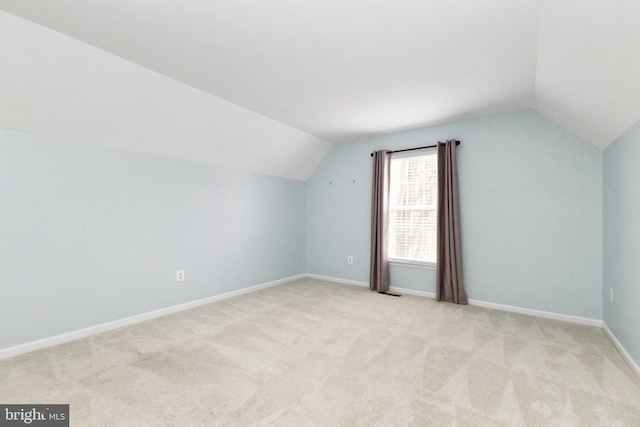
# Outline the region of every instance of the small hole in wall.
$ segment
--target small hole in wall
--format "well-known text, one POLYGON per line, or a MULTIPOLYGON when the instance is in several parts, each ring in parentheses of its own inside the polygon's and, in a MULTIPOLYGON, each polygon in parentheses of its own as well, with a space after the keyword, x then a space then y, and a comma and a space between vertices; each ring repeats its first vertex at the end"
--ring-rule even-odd
POLYGON ((353 182, 354 183, 357 181, 354 179, 353 182))
POLYGON ((332 182, 330 180, 329 185, 332 185, 332 182))

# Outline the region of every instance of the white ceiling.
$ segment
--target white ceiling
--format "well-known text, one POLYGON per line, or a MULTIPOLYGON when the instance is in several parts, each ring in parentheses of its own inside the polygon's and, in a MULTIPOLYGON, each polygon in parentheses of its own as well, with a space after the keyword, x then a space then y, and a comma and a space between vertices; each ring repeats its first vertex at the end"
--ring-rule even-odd
POLYGON ((341 0, 183 0, 179 2, 162 0, 0 0, 0 8, 168 77, 210 95, 216 103, 225 100, 300 132, 306 140, 316 137, 314 154, 301 150, 300 154, 322 156, 327 149, 322 140, 333 142, 346 141, 372 134, 532 107, 603 149, 640 117, 640 3, 636 0, 341 0))
POLYGON ((115 56, 12 15, 0 12, 0 127, 56 137, 77 142, 200 162, 297 180, 306 180, 331 147, 328 142, 115 56))

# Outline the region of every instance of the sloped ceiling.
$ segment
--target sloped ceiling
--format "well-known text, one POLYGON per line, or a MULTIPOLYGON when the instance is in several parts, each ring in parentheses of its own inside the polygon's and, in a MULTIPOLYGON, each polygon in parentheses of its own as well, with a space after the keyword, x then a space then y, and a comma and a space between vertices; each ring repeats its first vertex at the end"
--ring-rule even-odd
MULTIPOLYGON (((77 119, 85 130, 82 139, 122 139, 130 149, 160 154, 211 162, 233 157, 236 167, 304 180, 328 150, 329 142, 347 141, 368 135, 524 108, 534 108, 596 145, 604 148, 640 118, 640 7, 636 0, 429 0, 378 1, 364 0, 273 0, 94 1, 74 0, 0 0, 0 9, 68 36, 0 15, 2 26, 9 22, 18 29, 2 35, 0 55, 24 60, 29 55, 41 55, 37 48, 49 51, 40 69, 31 72, 31 80, 63 81, 77 89, 63 71, 73 67, 76 79, 88 79, 81 72, 94 74, 91 95, 121 93, 111 106, 95 105, 95 111, 85 112, 79 105, 92 102, 83 91, 57 94, 67 99, 60 107, 76 106, 77 119), (108 122, 99 122, 96 111, 119 118, 115 109, 125 107, 131 117, 122 132, 113 135, 108 122), (162 97, 180 106, 160 106, 162 97), (225 114, 243 116, 238 122, 227 120, 225 114), (112 69, 102 74, 102 62, 108 62, 112 69), (273 170, 261 164, 272 161, 278 164, 273 170), (218 137, 222 126, 225 137, 218 137)), ((0 125, 17 122, 16 128, 26 128, 33 117, 15 111, 0 113, 0 125)), ((22 93, 14 87, 26 80, 16 68, 11 83, 0 83, 12 104, 22 93)), ((42 130, 57 126, 60 134, 74 123, 41 123, 42 130)), ((30 65, 37 66, 43 59, 31 57, 30 65)))

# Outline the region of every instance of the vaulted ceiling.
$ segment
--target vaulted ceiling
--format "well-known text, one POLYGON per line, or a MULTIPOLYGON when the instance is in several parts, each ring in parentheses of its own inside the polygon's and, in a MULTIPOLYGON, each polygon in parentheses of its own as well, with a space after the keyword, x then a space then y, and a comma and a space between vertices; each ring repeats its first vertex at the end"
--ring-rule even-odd
POLYGON ((296 179, 306 179, 333 142, 350 141, 364 136, 531 107, 603 149, 640 118, 640 3, 636 0, 342 0, 224 0, 140 1, 108 0, 0 0, 0 8, 9 13, 0 15, 0 54, 5 70, 0 70, 0 93, 9 105, 0 106, 0 126, 64 136, 128 149, 231 166, 296 179))

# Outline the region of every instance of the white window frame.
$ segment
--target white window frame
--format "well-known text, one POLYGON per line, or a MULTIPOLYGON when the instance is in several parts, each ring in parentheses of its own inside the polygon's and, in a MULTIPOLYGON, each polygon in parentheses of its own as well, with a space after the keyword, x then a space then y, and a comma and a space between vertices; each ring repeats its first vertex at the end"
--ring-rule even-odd
MULTIPOLYGON (((390 265, 396 265, 408 267, 427 269, 436 269, 437 265, 437 259, 435 262, 418 260, 414 259, 396 258, 389 257, 389 261, 390 265)), ((433 149, 429 149, 392 154, 391 161, 405 158, 418 157, 428 155, 437 156, 437 150, 432 148, 433 149)), ((434 202, 428 210, 435 210, 437 216, 437 196, 434 202)), ((389 214, 391 218, 391 211, 395 209, 391 204, 391 198, 390 196, 389 205, 389 214)), ((393 185, 393 182, 390 182, 390 192, 393 185)), ((435 251, 437 257, 437 248, 436 246, 435 251)), ((436 184, 436 195, 437 193, 437 182, 436 184)), ((388 244, 391 245, 390 238, 388 244)), ((396 209, 399 210, 407 210, 405 209, 396 209)), ((437 241, 433 243, 436 245, 437 241)))

